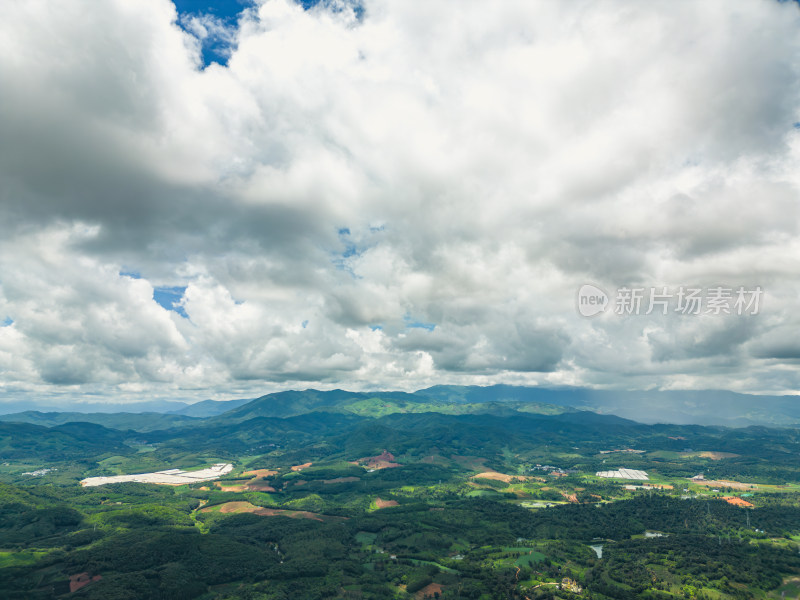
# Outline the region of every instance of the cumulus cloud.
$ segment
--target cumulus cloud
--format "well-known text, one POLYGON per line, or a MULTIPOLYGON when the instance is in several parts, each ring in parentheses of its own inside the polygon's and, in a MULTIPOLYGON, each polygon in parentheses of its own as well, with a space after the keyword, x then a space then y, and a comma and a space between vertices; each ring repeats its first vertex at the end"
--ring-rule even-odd
POLYGON ((797 327, 800 123, 800 12, 795 4, 754 0, 738 3, 520 2, 444 4, 385 0, 322 3, 309 10, 290 0, 262 0, 232 23, 205 15, 179 16, 169 0, 46 3, 42 0, 9 0, 0 7, 0 384, 7 394, 97 394, 122 400, 134 394, 194 397, 242 395, 284 387, 414 388, 436 383, 519 383, 634 388, 721 387, 746 391, 797 392, 797 327), (611 291, 622 286, 763 286, 765 293, 759 316, 613 315, 585 320, 575 311, 575 292, 586 281, 611 291), (202 47, 209 39, 229 45, 228 64, 202 66, 202 47), (152 299, 163 287, 184 291, 173 311, 152 299))

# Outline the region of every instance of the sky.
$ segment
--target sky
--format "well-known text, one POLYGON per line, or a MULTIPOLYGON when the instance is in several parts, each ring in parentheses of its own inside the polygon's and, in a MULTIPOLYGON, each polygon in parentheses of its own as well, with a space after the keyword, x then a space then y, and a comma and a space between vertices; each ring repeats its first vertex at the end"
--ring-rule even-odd
POLYGON ((800 391, 800 13, 797 3, 773 1, 509 1, 326 0, 321 2, 150 0, 4 0, 0 9, 0 400, 125 401, 251 397, 284 388, 415 389, 437 384, 580 386, 607 389, 728 389, 741 392, 791 394, 800 391), (680 310, 690 289, 702 302, 697 311, 680 310), (587 317, 588 297, 599 298, 602 310, 587 317))

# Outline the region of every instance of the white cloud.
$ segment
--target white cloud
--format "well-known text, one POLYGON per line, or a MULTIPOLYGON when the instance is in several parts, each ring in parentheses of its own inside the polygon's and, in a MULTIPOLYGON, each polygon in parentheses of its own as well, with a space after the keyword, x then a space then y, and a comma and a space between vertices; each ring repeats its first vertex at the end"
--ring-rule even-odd
POLYGON ((180 29, 174 7, 165 0, 53 3, 12 0, 0 6, 0 272, 0 318, 14 321, 0 330, 0 384, 4 389, 56 393, 198 395, 250 393, 282 386, 413 387, 442 382, 527 382, 628 387, 722 387, 755 391, 798 390, 795 344, 797 276, 800 90, 797 5, 766 1, 632 4, 628 2, 500 3, 366 2, 360 19, 351 10, 303 9, 289 0, 268 0, 243 16, 235 32, 212 19, 185 18, 180 29), (763 314, 749 319, 577 317, 574 292, 586 281, 606 286, 762 285, 766 291, 763 314), (234 41, 228 67, 199 68, 199 38, 234 41), (153 286, 185 286, 185 319, 152 301, 153 286))

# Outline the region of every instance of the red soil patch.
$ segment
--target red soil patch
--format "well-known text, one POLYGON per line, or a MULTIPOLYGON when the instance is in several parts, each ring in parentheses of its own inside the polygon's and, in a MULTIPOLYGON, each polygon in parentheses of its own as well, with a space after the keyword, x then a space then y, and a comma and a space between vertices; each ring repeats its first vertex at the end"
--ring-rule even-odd
POLYGON ((709 458, 715 461, 721 460, 727 458, 732 458, 739 457, 739 454, 725 452, 707 451, 701 451, 697 455, 704 458, 709 458))
POLYGON ((437 583, 431 583, 417 592, 416 591, 415 597, 419 600, 423 600, 427 598, 435 598, 437 593, 440 595, 444 589, 442 585, 437 583))
POLYGON ((239 482, 226 485, 222 482, 214 482, 215 486, 224 492, 229 492, 240 493, 246 491, 276 492, 275 488, 267 482, 262 480, 258 477, 254 477, 253 479, 246 481, 239 482))
POLYGON ((255 514, 262 516, 284 516, 292 518, 303 518, 315 520, 323 522, 323 520, 320 515, 307 511, 293 511, 278 509, 259 508, 258 510, 252 511, 255 514))
MULTIPOLYGON (((219 512, 223 514, 229 514, 250 513, 262 516, 284 516, 292 518, 304 518, 323 521, 321 515, 307 511, 298 511, 278 509, 272 509, 256 506, 248 502, 240 501, 235 502, 228 502, 219 506, 219 512)), ((214 507, 202 508, 200 512, 211 512, 214 507)))
POLYGON ((70 593, 74 592, 80 589, 93 582, 101 580, 103 576, 97 575, 91 578, 87 572, 80 573, 70 576, 70 593))
POLYGON ((504 474, 494 471, 486 471, 472 476, 472 478, 477 479, 485 479, 502 481, 508 483, 515 481, 526 481, 528 478, 524 476, 515 476, 504 474))
POLYGON ((398 502, 394 500, 383 500, 377 497, 375 502, 378 509, 386 508, 387 507, 398 506, 398 502))
POLYGON ((390 468, 397 468, 402 466, 401 464, 384 461, 376 461, 367 464, 366 467, 373 469, 378 470, 390 468))
MULTIPOLYGON (((246 501, 236 501, 234 502, 228 502, 219 506, 219 512, 223 514, 230 514, 252 512, 259 508, 246 501)), ((200 512, 212 512, 213 507, 202 508, 200 512)))
POLYGON ((742 507, 753 508, 754 506, 753 504, 738 497, 722 497, 725 501, 732 505, 742 507))
POLYGON ((293 466, 292 465, 291 470, 297 472, 309 467, 313 464, 312 462, 308 462, 300 465, 293 466))
POLYGON ((388 468, 394 468, 402 466, 398 463, 394 462, 396 460, 394 455, 388 451, 384 450, 380 455, 372 457, 363 457, 357 461, 360 465, 368 468, 378 470, 388 468))
POLYGON ((251 491, 270 492, 276 492, 275 488, 270 485, 266 482, 255 482, 246 484, 246 489, 251 491))
POLYGON ((243 475, 246 476, 251 475, 255 477, 271 477, 277 474, 279 472, 275 470, 262 469, 253 470, 244 472, 243 471, 243 475))
POLYGON ((360 481, 360 477, 351 476, 347 477, 340 477, 323 481, 324 484, 329 484, 342 483, 360 481))
POLYGON ((720 488, 727 487, 735 489, 745 490, 752 487, 758 490, 758 485, 756 484, 745 483, 723 480, 689 480, 693 483, 710 487, 720 488))
POLYGON ((215 484, 221 491, 226 492, 243 492, 245 488, 245 484, 224 485, 216 481, 215 484))

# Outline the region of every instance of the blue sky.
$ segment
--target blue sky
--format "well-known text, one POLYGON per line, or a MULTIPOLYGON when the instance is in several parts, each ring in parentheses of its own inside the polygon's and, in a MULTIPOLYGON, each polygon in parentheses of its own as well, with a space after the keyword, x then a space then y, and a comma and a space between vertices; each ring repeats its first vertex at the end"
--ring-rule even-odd
POLYGON ((196 13, 201 13, 212 14, 221 18, 228 19, 234 19, 242 11, 245 6, 250 6, 254 3, 249 0, 216 0, 212 1, 204 0, 173 0, 179 14, 196 13))
POLYGON ((186 291, 186 286, 159 286, 154 288, 153 298, 159 305, 168 310, 174 311, 186 319, 189 317, 180 303, 186 291))
MULTIPOLYGON (((182 18, 194 15, 210 15, 219 19, 227 26, 234 27, 239 16, 244 9, 255 4, 254 0, 173 0, 179 15, 179 24, 182 18)), ((216 38, 211 38, 204 41, 202 48, 202 56, 205 67, 214 62, 224 65, 228 63, 229 42, 216 38)), ((298 0, 299 4, 308 9, 318 4, 321 0, 298 0)))
MULTIPOLYGON (((210 15, 219 19, 227 26, 234 27, 240 13, 247 7, 254 4, 248 0, 218 0, 211 2, 204 0, 173 0, 179 15, 179 23, 183 22, 182 17, 205 15, 210 15)), ((227 64, 229 45, 226 41, 213 38, 202 41, 202 56, 204 65, 208 66, 212 61, 223 65, 227 64)))

